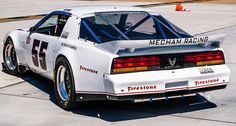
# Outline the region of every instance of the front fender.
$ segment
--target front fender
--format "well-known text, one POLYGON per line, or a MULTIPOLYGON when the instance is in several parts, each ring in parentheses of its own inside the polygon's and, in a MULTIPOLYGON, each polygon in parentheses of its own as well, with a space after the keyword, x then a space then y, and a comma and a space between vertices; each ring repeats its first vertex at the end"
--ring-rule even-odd
POLYGON ((3 46, 5 44, 8 38, 11 38, 16 52, 17 60, 18 64, 24 64, 25 62, 23 52, 23 42, 25 42, 28 35, 27 31, 23 30, 14 30, 12 31, 7 33, 4 38, 3 42, 3 46))

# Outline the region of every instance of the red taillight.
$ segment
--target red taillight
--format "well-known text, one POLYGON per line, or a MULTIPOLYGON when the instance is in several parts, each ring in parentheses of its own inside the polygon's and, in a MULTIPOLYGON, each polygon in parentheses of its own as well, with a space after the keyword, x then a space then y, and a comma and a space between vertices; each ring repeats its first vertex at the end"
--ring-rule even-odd
POLYGON ((142 71, 149 70, 151 66, 160 66, 160 60, 159 56, 142 56, 138 57, 129 57, 125 58, 127 57, 118 58, 114 59, 113 62, 112 73, 122 73, 127 72, 142 71))
POLYGON ((118 63, 114 64, 114 67, 112 68, 125 68, 132 67, 147 66, 153 66, 160 65, 160 62, 153 61, 149 61, 147 62, 143 62, 129 63, 118 63))
POLYGON ((194 63, 198 66, 203 65, 208 65, 219 64, 223 64, 224 62, 224 57, 223 52, 219 51, 214 51, 212 52, 208 52, 198 53, 188 54, 184 55, 184 62, 187 63, 194 63))
POLYGON ((125 73, 130 72, 145 71, 158 70, 175 69, 191 67, 199 66, 212 65, 225 64, 224 55, 222 51, 213 51, 211 52, 199 52, 189 53, 171 54, 165 55, 167 54, 151 56, 146 56, 126 57, 120 57, 113 59, 112 70, 111 68, 111 73, 125 73), (173 64, 173 59, 175 59, 173 64))
POLYGON ((157 56, 148 56, 146 57, 137 57, 123 58, 119 58, 114 60, 115 63, 120 63, 135 62, 139 62, 154 61, 158 61, 161 59, 157 56))

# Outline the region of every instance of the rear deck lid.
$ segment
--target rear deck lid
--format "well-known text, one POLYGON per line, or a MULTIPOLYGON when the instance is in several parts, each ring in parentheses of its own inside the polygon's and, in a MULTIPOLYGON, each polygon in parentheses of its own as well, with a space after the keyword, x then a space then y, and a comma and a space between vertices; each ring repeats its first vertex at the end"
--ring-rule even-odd
POLYGON ((143 40, 119 40, 105 43, 94 45, 98 48, 113 54, 117 54, 120 50, 127 50, 127 52, 132 53, 138 48, 142 48, 159 47, 167 47, 180 46, 184 46, 197 45, 204 48, 208 46, 211 46, 217 48, 221 46, 225 37, 225 34, 219 34, 221 35, 202 36, 187 38, 168 39, 161 39, 143 40))

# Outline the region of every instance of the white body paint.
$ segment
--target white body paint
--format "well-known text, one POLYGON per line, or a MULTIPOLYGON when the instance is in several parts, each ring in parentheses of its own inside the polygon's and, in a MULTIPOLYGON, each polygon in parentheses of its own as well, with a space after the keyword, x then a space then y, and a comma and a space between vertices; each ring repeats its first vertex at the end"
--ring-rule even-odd
MULTIPOLYGON (((177 46, 169 45, 150 45, 153 47, 157 47, 158 49, 149 48, 150 50, 125 52, 125 51, 118 53, 122 49, 148 48, 150 40, 124 41, 115 41, 102 44, 98 44, 79 38, 80 22, 81 18, 92 15, 96 12, 117 11, 143 11, 143 9, 128 7, 117 7, 117 8, 105 6, 106 7, 79 7, 71 10, 72 15, 68 20, 62 32, 66 32, 69 33, 66 39, 65 38, 46 35, 35 33, 30 34, 28 30, 14 30, 7 34, 6 37, 11 37, 14 43, 19 64, 26 66, 33 71, 42 75, 50 79, 53 79, 53 73, 56 60, 60 55, 66 57, 71 66, 75 81, 75 89, 77 93, 96 94, 101 94, 117 96, 144 94, 149 94, 163 92, 174 91, 182 89, 191 90, 197 88, 202 88, 220 85, 226 85, 229 81, 230 70, 225 64, 199 67, 195 67, 171 70, 137 72, 120 74, 110 74, 113 57, 114 58, 121 56, 135 56, 140 55, 163 54, 206 51, 221 50, 223 49, 219 47, 215 48, 196 45, 203 43, 191 44, 187 44, 181 43, 177 46), (32 52, 32 44, 34 39, 48 42, 48 49, 43 51, 46 53, 46 57, 47 71, 33 65, 31 50, 32 52), (180 82, 185 81, 188 85, 172 88, 166 88, 164 84, 175 82, 180 82), (203 74, 199 73, 199 68, 211 68, 215 73, 203 74), (196 81, 210 81, 218 78, 218 82, 206 83, 197 86, 196 81), (31 36, 30 44, 25 43, 28 36, 31 36), (138 86, 141 89, 137 89, 138 86)), ((206 44, 217 42, 222 43, 224 35, 210 37, 206 44)), ((39 48, 35 49, 39 51, 39 48)))

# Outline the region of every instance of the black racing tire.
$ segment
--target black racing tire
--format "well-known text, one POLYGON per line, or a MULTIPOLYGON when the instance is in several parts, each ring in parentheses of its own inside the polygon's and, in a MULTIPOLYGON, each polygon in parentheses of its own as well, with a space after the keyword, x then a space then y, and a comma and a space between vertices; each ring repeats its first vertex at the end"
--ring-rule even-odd
POLYGON ((54 74, 55 79, 54 84, 54 88, 56 99, 57 102, 60 107, 66 110, 71 110, 75 108, 76 104, 76 100, 75 85, 73 73, 70 65, 67 59, 63 57, 59 57, 56 62, 55 70, 54 74))
POLYGON ((4 63, 3 67, 5 68, 3 68, 7 73, 15 76, 19 74, 18 67, 19 67, 18 65, 17 58, 13 42, 11 38, 8 38, 5 43, 3 49, 3 61, 4 59, 3 65, 4 63))

